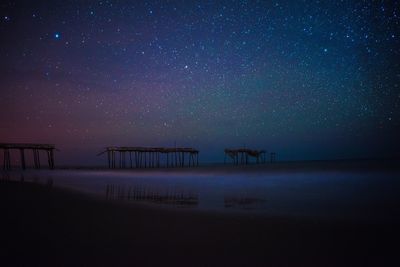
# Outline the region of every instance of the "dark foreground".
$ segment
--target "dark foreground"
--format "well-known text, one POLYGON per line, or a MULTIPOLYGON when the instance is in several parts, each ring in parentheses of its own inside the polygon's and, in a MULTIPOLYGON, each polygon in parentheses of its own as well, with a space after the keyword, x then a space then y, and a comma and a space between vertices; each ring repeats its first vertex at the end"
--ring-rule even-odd
POLYGON ((185 210, 161 209, 118 202, 109 202, 72 192, 30 183, 0 181, 0 266, 193 266, 399 266, 398 251, 399 229, 395 222, 372 224, 260 217, 253 215, 241 215, 208 213, 185 210))

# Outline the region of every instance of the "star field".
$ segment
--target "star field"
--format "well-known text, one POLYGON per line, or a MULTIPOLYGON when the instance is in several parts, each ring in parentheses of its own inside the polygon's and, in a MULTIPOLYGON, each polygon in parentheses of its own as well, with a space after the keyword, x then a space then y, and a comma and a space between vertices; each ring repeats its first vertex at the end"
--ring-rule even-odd
POLYGON ((281 159, 310 159, 391 156, 397 155, 400 147, 397 136, 400 124, 400 33, 399 29, 400 3, 396 1, 121 1, 42 1, 27 2, 2 1, 1 6, 0 37, 0 89, 1 123, 0 139, 5 141, 55 143, 65 152, 59 155, 64 163, 94 162, 96 152, 109 145, 166 146, 179 145, 199 148, 203 162, 222 160, 222 150, 226 147, 246 146, 276 151, 281 159), (71 151, 81 151, 82 158, 71 158, 71 151))

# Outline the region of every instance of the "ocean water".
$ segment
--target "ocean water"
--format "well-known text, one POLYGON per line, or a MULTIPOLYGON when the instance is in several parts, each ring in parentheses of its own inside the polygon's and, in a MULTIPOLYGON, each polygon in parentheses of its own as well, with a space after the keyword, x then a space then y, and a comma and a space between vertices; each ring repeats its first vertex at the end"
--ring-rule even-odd
POLYGON ((220 172, 172 171, 165 172, 161 171, 87 170, 29 170, 27 171, 13 171, 1 173, 3 179, 12 179, 37 182, 46 184, 50 181, 53 186, 68 188, 110 199, 110 201, 123 201, 140 202, 162 207, 183 208, 202 211, 233 212, 255 215, 304 217, 325 219, 356 220, 375 222, 383 221, 400 222, 400 172, 371 171, 367 172, 341 171, 267 172, 269 171, 229 173, 220 172))

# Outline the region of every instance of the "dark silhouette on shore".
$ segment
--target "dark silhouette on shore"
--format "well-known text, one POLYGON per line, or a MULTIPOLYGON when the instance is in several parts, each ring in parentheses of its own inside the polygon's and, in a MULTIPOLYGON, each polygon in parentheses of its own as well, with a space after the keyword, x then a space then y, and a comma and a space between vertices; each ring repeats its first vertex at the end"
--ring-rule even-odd
POLYGON ((21 167, 25 170, 26 169, 25 150, 32 150, 33 154, 34 164, 34 169, 40 169, 41 166, 40 161, 40 151, 44 151, 47 155, 48 159, 48 163, 49 169, 54 169, 54 155, 55 145, 49 144, 37 144, 15 143, 0 143, 0 149, 3 149, 4 153, 3 168, 5 170, 11 170, 11 150, 19 150, 20 152, 21 167))
MULTIPOLYGON (((233 164, 237 165, 242 164, 246 164, 246 165, 250 163, 249 158, 250 157, 252 157, 256 159, 256 163, 258 164, 262 163, 266 163, 266 151, 264 150, 253 150, 245 148, 239 148, 237 149, 226 149, 224 150, 225 154, 224 162, 225 164, 227 160, 227 156, 231 159, 233 164)), ((271 162, 275 162, 275 153, 271 153, 271 162)))
POLYGON ((188 166, 198 166, 199 163, 198 158, 199 151, 192 148, 176 148, 148 147, 107 147, 104 151, 98 154, 99 156, 107 152, 108 167, 112 169, 116 168, 116 154, 119 153, 119 168, 126 168, 126 154, 129 154, 129 168, 158 168, 163 166, 168 167, 185 167, 185 154, 188 158, 188 166), (165 155, 163 162, 161 155, 165 155))

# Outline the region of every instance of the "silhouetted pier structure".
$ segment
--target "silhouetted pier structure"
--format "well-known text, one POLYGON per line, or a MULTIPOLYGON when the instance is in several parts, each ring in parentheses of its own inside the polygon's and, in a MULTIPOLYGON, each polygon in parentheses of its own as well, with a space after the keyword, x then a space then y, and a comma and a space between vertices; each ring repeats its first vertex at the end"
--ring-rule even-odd
POLYGON ((3 149, 4 154, 3 163, 3 170, 11 170, 11 150, 16 150, 20 152, 20 160, 22 169, 26 169, 26 162, 25 151, 31 150, 33 154, 34 166, 35 169, 40 169, 41 165, 40 158, 40 151, 46 152, 47 156, 49 169, 54 169, 54 155, 55 145, 49 144, 37 144, 15 143, 0 143, 0 149, 3 149))
POLYGON ((275 152, 271 152, 270 155, 270 162, 272 163, 276 162, 276 153, 275 152))
POLYGON ((104 151, 98 154, 98 156, 107 153, 108 167, 112 169, 117 168, 116 162, 117 158, 116 154, 119 153, 119 168, 148 168, 173 167, 198 166, 199 163, 198 158, 199 151, 192 148, 173 148, 151 147, 107 147, 104 151), (127 161, 127 155, 129 156, 129 160, 127 161))
POLYGON ((266 151, 264 150, 253 150, 244 148, 240 148, 238 149, 226 149, 224 150, 225 154, 224 163, 226 163, 228 157, 232 160, 233 164, 237 165, 242 164, 246 164, 246 165, 250 163, 249 158, 251 157, 256 159, 257 164, 266 162, 266 151))

